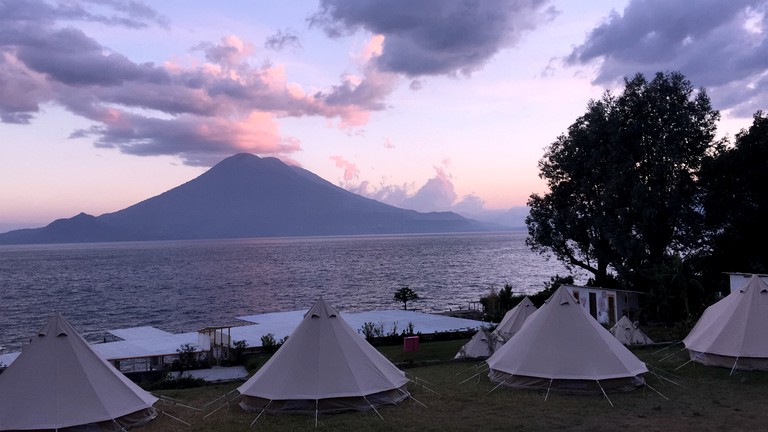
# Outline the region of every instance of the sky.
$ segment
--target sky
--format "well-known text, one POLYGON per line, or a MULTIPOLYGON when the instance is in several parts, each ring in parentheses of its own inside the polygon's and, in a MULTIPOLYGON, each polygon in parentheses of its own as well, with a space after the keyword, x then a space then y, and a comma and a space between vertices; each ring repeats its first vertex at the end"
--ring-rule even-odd
POLYGON ((537 166, 546 149, 606 90, 621 91, 624 78, 679 70, 698 88, 704 88, 721 114, 718 133, 731 138, 750 125, 753 113, 768 106, 768 1, 729 0, 593 0, 429 0, 211 1, 187 0, 0 0, 0 231, 40 226, 83 212, 96 215, 117 211, 191 180, 221 160, 236 153, 247 152, 301 166, 346 189, 396 206, 423 211, 453 211, 483 220, 520 213, 530 194, 547 192, 537 166))

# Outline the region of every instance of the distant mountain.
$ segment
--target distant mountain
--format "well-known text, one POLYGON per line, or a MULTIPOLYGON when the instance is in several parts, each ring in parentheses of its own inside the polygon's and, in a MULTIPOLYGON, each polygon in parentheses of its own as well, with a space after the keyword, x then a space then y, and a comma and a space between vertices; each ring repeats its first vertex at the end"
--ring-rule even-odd
POLYGON ((451 212, 420 213, 391 206, 349 192, 304 169, 288 165, 275 158, 262 158, 246 153, 228 157, 195 179, 168 191, 119 211, 96 217, 82 213, 69 219, 59 219, 42 228, 17 230, 0 235, 0 244, 61 243, 266 237, 422 233, 471 232, 495 230, 498 226, 468 219, 451 212))
POLYGON ((505 227, 510 230, 516 231, 527 230, 527 226, 524 221, 529 214, 530 209, 526 206, 518 206, 507 209, 500 209, 496 210, 486 209, 472 210, 456 209, 455 211, 462 216, 471 219, 487 223, 505 227))

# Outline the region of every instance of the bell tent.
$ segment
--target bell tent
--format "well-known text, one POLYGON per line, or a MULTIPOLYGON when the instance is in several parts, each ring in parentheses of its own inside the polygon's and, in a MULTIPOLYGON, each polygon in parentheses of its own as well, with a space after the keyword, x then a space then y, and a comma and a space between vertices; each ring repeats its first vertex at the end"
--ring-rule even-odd
POLYGON ((754 275, 739 288, 706 309, 694 327, 683 341, 691 360, 701 364, 748 370, 768 370, 768 296, 768 285, 759 277, 754 275))
POLYGON ((597 394, 613 391, 628 391, 644 384, 641 374, 648 372, 646 365, 635 356, 589 314, 565 288, 561 287, 530 317, 519 331, 486 361, 489 366, 489 378, 500 385, 516 388, 539 389, 572 393, 597 394))
POLYGON ((262 368, 237 390, 244 396, 240 406, 247 410, 279 414, 307 414, 330 413, 351 410, 363 411, 389 404, 397 404, 409 396, 405 374, 395 366, 364 339, 321 297, 312 307, 286 341, 262 368))
POLYGON ((493 333, 498 336, 504 341, 509 340, 522 326, 528 317, 534 313, 537 309, 530 299, 526 296, 513 308, 507 312, 493 333))
POLYGON ((632 322, 625 314, 609 331, 624 345, 645 345, 654 343, 651 338, 646 335, 638 326, 637 324, 632 322))
POLYGON ((470 340, 460 348, 459 352, 455 355, 454 359, 469 359, 474 358, 481 359, 489 357, 491 355, 502 346, 503 340, 491 332, 481 327, 470 340))
POLYGON ((145 423, 156 417, 157 412, 153 405, 158 399, 136 385, 95 352, 91 347, 60 314, 54 314, 24 349, 16 360, 0 375, 0 431, 15 430, 90 430, 99 431, 122 430, 145 423))

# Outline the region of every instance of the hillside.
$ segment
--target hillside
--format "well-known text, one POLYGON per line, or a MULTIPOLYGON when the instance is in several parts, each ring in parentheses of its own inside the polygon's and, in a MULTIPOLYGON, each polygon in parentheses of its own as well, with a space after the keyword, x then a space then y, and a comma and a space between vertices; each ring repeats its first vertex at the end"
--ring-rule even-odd
POLYGON ((448 212, 423 213, 397 208, 347 191, 304 169, 288 165, 275 158, 263 158, 243 153, 225 159, 195 179, 163 193, 116 212, 94 217, 83 213, 68 219, 60 219, 42 228, 18 230, 0 234, 0 244, 59 243, 231 238, 420 233, 489 231, 495 227, 448 212))

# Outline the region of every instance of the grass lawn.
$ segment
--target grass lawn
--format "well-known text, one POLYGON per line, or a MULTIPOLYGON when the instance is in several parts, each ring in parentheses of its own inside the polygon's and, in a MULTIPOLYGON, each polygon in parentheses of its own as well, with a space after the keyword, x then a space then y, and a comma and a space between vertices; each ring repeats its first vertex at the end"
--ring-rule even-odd
MULTIPOLYGON (((464 383, 459 383, 475 375, 475 361, 450 361, 428 366, 409 367, 404 369, 413 380, 425 383, 426 387, 409 384, 413 396, 427 408, 410 399, 399 405, 380 409, 381 419, 373 411, 320 416, 318 427, 325 430, 344 431, 537 431, 568 430, 597 432, 622 430, 627 431, 756 431, 768 428, 768 372, 752 372, 736 371, 731 377, 729 369, 703 366, 692 362, 674 371, 688 360, 678 344, 658 354, 655 349, 638 349, 633 351, 661 376, 675 381, 678 386, 649 373, 646 381, 670 400, 665 399, 646 386, 630 393, 609 394, 613 407, 601 396, 578 396, 550 393, 546 401, 543 392, 495 388, 484 372, 464 383), (668 353, 674 355, 661 362, 668 353)), ((199 412, 165 401, 158 402, 155 406, 165 413, 139 431, 246 431, 257 415, 239 408, 236 392, 231 394, 229 404, 212 403, 199 412), (167 413, 192 424, 187 426, 170 418, 167 413)), ((397 363, 416 365, 451 359, 464 341, 421 343, 418 353, 403 353, 401 347, 380 347, 383 353, 397 363)), ((180 390, 165 390, 154 393, 176 399, 182 404, 199 408, 236 388, 240 382, 180 390)), ((316 427, 314 416, 273 416, 264 414, 253 426, 254 430, 271 431, 312 430, 316 427)))

